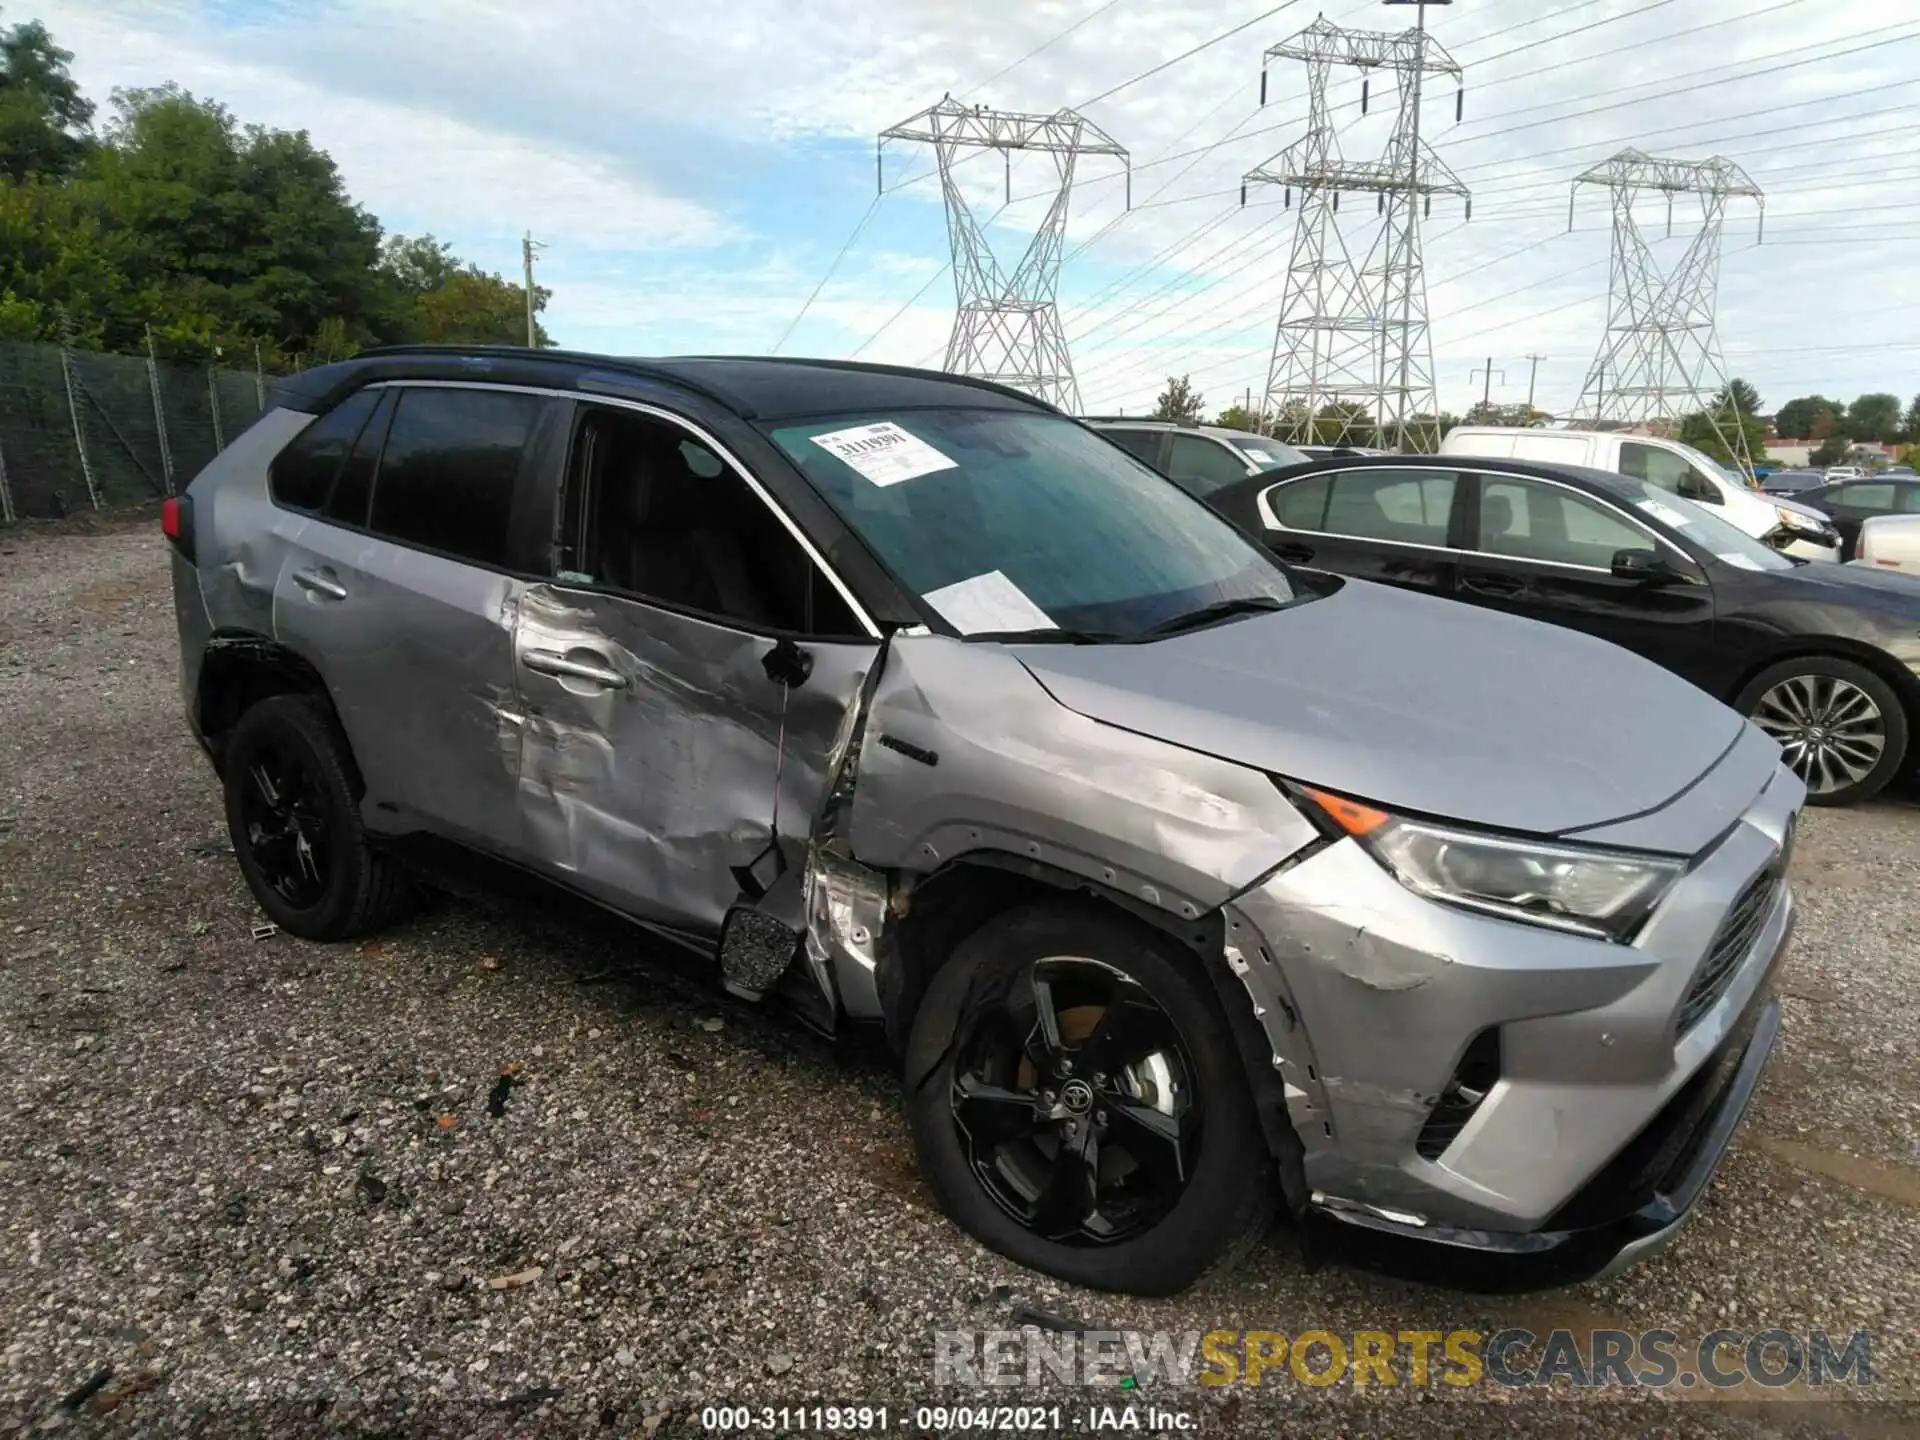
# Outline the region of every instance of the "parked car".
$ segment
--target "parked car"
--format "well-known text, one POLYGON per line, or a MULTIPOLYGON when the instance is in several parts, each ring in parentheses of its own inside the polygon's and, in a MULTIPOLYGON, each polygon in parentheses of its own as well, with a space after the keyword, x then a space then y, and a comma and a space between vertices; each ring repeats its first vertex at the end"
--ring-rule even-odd
POLYGON ((1883 468, 1876 472, 1878 478, 1915 478, 1920 472, 1916 472, 1913 466, 1905 464, 1895 464, 1883 468))
POLYGON ((1086 423, 1200 499, 1213 488, 1256 474, 1305 463, 1307 457, 1292 447, 1271 438, 1224 427, 1138 420, 1093 418, 1086 423))
POLYGON ((1841 541, 1843 559, 1856 559, 1856 550, 1862 522, 1874 516, 1920 513, 1920 478, 1882 477, 1841 480, 1803 494, 1802 501, 1830 516, 1841 541))
POLYGON ((1356 446, 1308 444, 1295 447, 1302 453, 1311 459, 1319 459, 1339 457, 1383 455, 1393 452, 1382 449, 1356 446))
POLYGON ((1764 494, 1798 496, 1803 492, 1823 486, 1826 482, 1823 472, 1810 469, 1783 469, 1771 471, 1762 479, 1761 488, 1764 494))
POLYGON ((1629 648, 1675 671, 1752 719, 1776 740, 1817 804, 1848 804, 1874 795, 1905 767, 1910 732, 1920 715, 1920 586, 1910 579, 1794 560, 1755 540, 1711 510, 1641 481, 1573 466, 1460 457, 1331 461, 1216 492, 1208 502, 1248 532, 1262 535, 1277 558, 1574 628, 1629 648))
POLYGON ((1019 1263, 1084 1284, 1161 1294, 1234 1257, 1284 1208, 1311 1242, 1491 1288, 1555 1283, 1626 1267, 1666 1242, 1703 1190, 1756 1088, 1779 1025, 1769 987, 1795 917, 1786 871, 1805 788, 1764 733, 1695 687, 1604 641, 1356 580, 1296 573, 1122 448, 1020 392, 957 376, 839 363, 762 359, 625 360, 552 351, 422 348, 372 351, 289 379, 276 404, 165 506, 187 718, 219 775, 238 864, 265 916, 293 937, 331 942, 379 928, 405 909, 412 865, 450 854, 435 874, 535 876, 692 949, 737 996, 786 998, 825 1028, 876 1021, 903 1057, 906 1113, 931 1191, 959 1225, 1019 1263))
POLYGON ((1861 466, 1849 464, 1841 464, 1827 467, 1825 477, 1830 483, 1846 479, 1854 479, 1863 478, 1865 473, 1861 466))
POLYGON ((1789 554, 1813 561, 1839 560, 1839 540, 1827 516, 1793 500, 1760 494, 1697 450, 1670 439, 1619 432, 1463 426, 1446 433, 1439 453, 1553 462, 1622 474, 1714 509, 1737 528, 1789 554))
POLYGON ((1862 521, 1851 565, 1920 574, 1920 514, 1869 516, 1862 521))

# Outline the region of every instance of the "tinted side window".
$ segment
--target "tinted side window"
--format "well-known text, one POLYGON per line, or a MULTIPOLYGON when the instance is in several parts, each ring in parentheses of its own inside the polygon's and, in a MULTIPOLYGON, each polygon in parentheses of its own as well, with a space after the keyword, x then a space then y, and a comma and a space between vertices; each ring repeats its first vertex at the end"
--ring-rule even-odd
POLYGON ((1176 433, 1171 438, 1167 472, 1173 480, 1199 498, 1223 486, 1244 479, 1249 472, 1246 462, 1234 451, 1222 444, 1204 437, 1176 433))
POLYGON ((1449 521, 1457 477, 1450 473, 1396 469, 1341 471, 1334 475, 1324 528, 1329 533, 1444 548, 1448 543, 1449 521))
POLYGON ((670 422, 643 415, 595 409, 585 416, 572 490, 584 498, 581 540, 570 549, 584 564, 579 574, 593 583, 750 627, 829 637, 867 638, 847 604, 766 502, 712 450, 670 422))
POLYGON ((1150 466, 1157 468, 1160 447, 1163 436, 1161 432, 1111 428, 1104 428, 1102 433, 1150 466))
POLYGON ((1849 508, 1874 512, 1890 512, 1895 508, 1894 495, 1895 487, 1889 483, 1870 483, 1866 484, 1848 484, 1841 487, 1836 498, 1838 503, 1849 508))
POLYGON ((542 403, 538 397, 502 391, 412 388, 401 391, 380 462, 374 492, 370 528, 385 536, 491 566, 507 565, 509 523, 522 454, 542 403))
POLYGON ((1682 493, 1683 483, 1690 482, 1693 470, 1682 457, 1661 448, 1624 440, 1621 445, 1620 472, 1673 493, 1682 493))
POLYGON ((270 492, 275 502, 285 507, 317 511, 326 501, 333 479, 380 397, 377 392, 361 390, 310 423, 275 458, 270 469, 270 492))
POLYGON ((1318 475, 1274 487, 1268 493, 1268 506, 1281 525, 1289 529, 1308 531, 1319 531, 1325 528, 1325 519, 1331 484, 1330 476, 1318 475))
POLYGON ((1483 475, 1477 549, 1485 553, 1602 569, 1610 568, 1613 555, 1623 549, 1656 549, 1656 541, 1646 532, 1605 507, 1567 489, 1515 477, 1483 475))
POLYGON ((1904 484, 1898 487, 1898 508, 1904 513, 1920 513, 1920 485, 1904 484))
POLYGON ((385 389, 379 393, 378 408, 363 428, 344 464, 340 467, 324 509, 327 518, 358 528, 366 528, 374 478, 382 446, 394 408, 397 392, 385 389))

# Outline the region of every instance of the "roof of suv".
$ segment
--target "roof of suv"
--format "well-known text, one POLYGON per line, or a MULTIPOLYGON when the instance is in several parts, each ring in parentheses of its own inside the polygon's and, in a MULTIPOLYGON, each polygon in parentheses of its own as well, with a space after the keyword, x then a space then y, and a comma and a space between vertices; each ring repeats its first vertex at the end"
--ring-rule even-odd
POLYGON ((275 403, 297 411, 322 412, 352 390, 376 380, 485 380, 616 395, 652 381, 693 391, 746 419, 771 420, 839 412, 955 405, 1060 413, 1044 402, 1016 389, 974 377, 892 366, 799 358, 699 356, 647 359, 519 346, 388 346, 284 378, 275 387, 275 403))

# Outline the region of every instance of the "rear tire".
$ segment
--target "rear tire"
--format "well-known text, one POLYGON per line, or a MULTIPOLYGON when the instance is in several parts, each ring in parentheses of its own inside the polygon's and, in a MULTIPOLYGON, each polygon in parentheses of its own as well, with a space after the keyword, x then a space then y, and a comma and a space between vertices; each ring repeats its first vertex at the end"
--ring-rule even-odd
POLYGON ((1229 1025, 1196 959, 1146 926, 1097 907, 1048 902, 999 915, 961 943, 933 980, 913 1019, 904 1055, 908 1111, 920 1164, 944 1211, 975 1238, 1024 1266, 1086 1287, 1145 1295, 1171 1295, 1248 1252, 1276 1214, 1277 1180, 1229 1025))
POLYGON ((1884 788, 1903 768, 1908 748, 1909 722, 1902 701, 1886 681, 1862 665, 1833 656, 1811 655, 1787 659, 1761 672, 1741 690, 1734 706, 1782 744, 1783 759, 1807 785, 1810 805, 1843 806, 1866 800, 1884 788))
POLYGON ((322 703, 302 695, 279 695, 260 702, 243 713, 225 744, 222 769, 229 834, 241 869, 262 911, 283 931, 318 942, 345 939, 379 929, 404 914, 412 899, 412 889, 397 862, 368 844, 347 768, 348 745, 322 703))

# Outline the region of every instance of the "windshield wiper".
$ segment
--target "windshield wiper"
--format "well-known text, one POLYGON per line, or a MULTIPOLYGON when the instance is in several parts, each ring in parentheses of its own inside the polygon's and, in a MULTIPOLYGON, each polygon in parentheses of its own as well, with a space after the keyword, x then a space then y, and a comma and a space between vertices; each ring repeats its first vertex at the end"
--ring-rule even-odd
POLYGON ((1057 627, 1037 627, 1029 629, 966 633, 962 638, 969 642, 982 641, 1016 643, 1111 644, 1128 638, 1117 633, 1057 627))
POLYGON ((1134 638, 1141 639, 1160 637, 1243 615, 1278 611, 1286 603, 1270 595, 1241 597, 1217 602, 1162 620, 1142 631, 1134 638))

